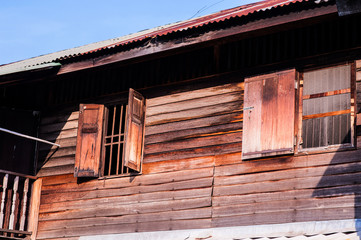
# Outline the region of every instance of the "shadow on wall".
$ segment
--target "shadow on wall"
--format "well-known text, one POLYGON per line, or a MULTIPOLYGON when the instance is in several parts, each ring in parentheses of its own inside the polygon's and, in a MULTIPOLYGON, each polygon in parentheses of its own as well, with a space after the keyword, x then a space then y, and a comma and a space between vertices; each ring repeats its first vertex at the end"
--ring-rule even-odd
POLYGON ((335 152, 326 169, 311 196, 318 202, 317 206, 316 215, 318 212, 318 220, 330 220, 355 219, 355 228, 358 233, 358 236, 361 236, 361 149, 356 150, 351 148, 350 151, 339 151, 335 152))
POLYGON ((38 146, 37 163, 37 173, 42 176, 49 175, 55 175, 65 173, 67 169, 74 169, 75 150, 76 146, 77 124, 78 119, 75 114, 71 111, 66 113, 42 116, 39 127, 39 138, 55 143, 60 144, 60 147, 39 142, 38 146))

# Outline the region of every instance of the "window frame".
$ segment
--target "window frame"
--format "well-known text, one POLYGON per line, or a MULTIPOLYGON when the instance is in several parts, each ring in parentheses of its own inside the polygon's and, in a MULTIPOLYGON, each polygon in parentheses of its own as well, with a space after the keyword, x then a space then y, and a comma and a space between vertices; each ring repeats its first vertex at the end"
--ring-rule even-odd
POLYGON ((146 99, 139 93, 129 88, 128 101, 123 98, 118 98, 118 101, 110 101, 105 104, 80 104, 80 111, 76 150, 74 176, 77 177, 90 177, 103 179, 108 178, 120 177, 134 175, 138 175, 142 173, 142 168, 144 153, 145 122, 146 104, 146 99), (122 155, 120 158, 121 165, 135 170, 134 171, 126 173, 108 175, 104 174, 105 158, 105 139, 108 121, 107 115, 109 106, 115 106, 117 105, 121 105, 125 106, 124 112, 125 112, 124 140, 122 155), (94 123, 90 125, 97 125, 97 128, 93 127, 90 131, 84 131, 83 127, 84 117, 84 106, 88 106, 97 107, 101 109, 97 114, 102 117, 97 117, 95 122, 94 117, 90 117, 89 119, 93 118, 94 123), (133 166, 126 165, 125 160, 129 156, 125 154, 125 148, 137 151, 139 158, 135 158, 136 164, 135 166, 133 161, 133 166), (133 123, 133 114, 128 112, 130 103, 134 112, 142 116, 141 122, 138 121, 138 129, 133 127, 131 128, 125 126, 133 123), (84 147, 82 143, 84 134, 93 134, 93 141, 86 141, 87 146, 84 147), (93 154, 97 148, 100 148, 100 153, 93 154), (88 152, 91 157, 87 157, 81 160, 81 156, 87 156, 88 152), (94 130, 102 130, 95 133, 94 135, 94 130), (141 138, 134 138, 135 135, 141 138), (138 98, 135 100, 132 98, 138 98), (94 168, 89 168, 90 166, 94 168))
MULTIPOLYGON (((125 119, 127 112, 128 104, 125 100, 117 103, 107 104, 105 104, 104 113, 103 127, 102 140, 102 146, 101 157, 100 162, 101 160, 100 166, 101 170, 100 171, 100 178, 106 178, 122 176, 128 176, 134 174, 129 172, 117 174, 105 174, 106 169, 105 168, 106 161, 112 162, 110 161, 112 160, 106 159, 106 138, 108 137, 113 138, 115 134, 111 134, 111 136, 107 136, 107 132, 109 127, 109 114, 110 108, 111 108, 119 105, 124 107, 121 114, 125 114, 125 119)), ((125 140, 125 128, 123 134, 119 133, 118 135, 119 139, 118 138, 119 142, 122 134, 123 136, 122 145, 121 156, 118 156, 118 160, 120 161, 116 163, 123 165, 123 159, 124 155, 123 155, 125 140)), ((111 141, 110 147, 112 147, 112 145, 113 141, 111 141)), ((111 167, 108 171, 108 172, 111 171, 111 167)), ((113 121, 115 120, 114 118, 113 121)))
POLYGON ((328 65, 319 66, 310 68, 306 68, 299 72, 299 76, 298 83, 299 87, 296 98, 297 98, 296 113, 297 118, 296 121, 295 126, 297 126, 297 133, 295 137, 297 138, 295 148, 295 155, 314 154, 320 153, 340 151, 347 150, 353 150, 357 148, 356 133, 356 101, 356 64, 355 60, 350 62, 346 62, 328 65), (303 130, 303 103, 304 73, 323 69, 334 68, 340 66, 344 66, 349 64, 350 68, 350 129, 351 137, 350 135, 351 142, 318 147, 306 148, 302 148, 303 138, 302 132, 303 130))
MULTIPOLYGON (((243 124, 242 151, 242 160, 250 160, 263 158, 276 156, 291 155, 293 156, 309 154, 315 154, 319 153, 340 151, 347 150, 353 150, 357 148, 356 129, 356 111, 357 107, 356 105, 357 101, 356 86, 356 61, 350 61, 346 62, 339 62, 335 64, 322 65, 301 69, 296 69, 295 88, 295 93, 294 100, 295 104, 294 115, 294 125, 294 141, 293 152, 288 154, 287 153, 267 154, 260 154, 249 157, 245 157, 243 147, 246 140, 246 133, 245 127, 251 127, 244 123, 243 124), (304 73, 312 71, 337 67, 347 65, 350 67, 350 104, 350 128, 350 142, 319 147, 302 148, 303 109, 303 89, 304 73)), ((265 76, 284 72, 288 70, 280 70, 272 73, 265 73, 257 76, 246 78, 248 79, 265 78, 265 76)), ((243 119, 245 122, 245 117, 250 106, 247 106, 246 93, 246 89, 245 89, 243 114, 245 115, 243 119)), ((261 133, 260 137, 264 139, 264 134, 261 133)), ((340 92, 333 95, 345 93, 346 92, 340 92)), ((277 138, 273 139, 276 141, 277 138)))

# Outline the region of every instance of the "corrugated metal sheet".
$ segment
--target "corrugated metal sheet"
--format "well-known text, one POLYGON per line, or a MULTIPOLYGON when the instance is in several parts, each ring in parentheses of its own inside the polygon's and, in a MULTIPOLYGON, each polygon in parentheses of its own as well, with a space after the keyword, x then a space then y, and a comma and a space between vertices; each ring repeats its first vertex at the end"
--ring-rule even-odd
POLYGON ((191 240, 203 239, 210 240, 290 240, 360 240, 360 219, 350 219, 346 220, 317 221, 305 222, 300 222, 280 224, 240 226, 203 229, 173 230, 169 231, 145 232, 114 234, 92 236, 80 237, 79 240, 126 240, 130 239, 147 240, 166 240, 170 239, 175 240, 182 240, 186 239, 191 240))
POLYGON ((359 237, 357 232, 344 232, 346 233, 341 232, 338 232, 334 233, 322 234, 308 235, 304 235, 288 237, 284 236, 280 237, 276 237, 248 238, 239 238, 239 240, 360 240, 360 237, 359 237))
POLYGON ((324 1, 326 2, 329 0, 266 0, 264 1, 258 2, 225 10, 219 12, 196 18, 162 26, 142 31, 121 37, 90 44, 41 56, 1 66, 0 67, 0 74, 4 71, 12 71, 17 70, 21 71, 26 67, 74 57, 88 54, 125 45, 146 39, 165 35, 186 30, 197 28, 211 24, 225 21, 232 18, 245 16, 257 12, 269 10, 273 8, 280 7, 299 2, 312 2, 319 3, 324 1))

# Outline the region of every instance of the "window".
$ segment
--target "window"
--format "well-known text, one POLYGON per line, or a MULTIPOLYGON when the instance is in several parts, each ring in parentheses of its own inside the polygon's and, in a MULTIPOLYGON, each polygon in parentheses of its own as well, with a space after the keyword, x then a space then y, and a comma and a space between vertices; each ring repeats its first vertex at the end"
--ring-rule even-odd
POLYGON ((338 66, 303 72, 303 79, 302 100, 302 132, 301 149, 324 148, 346 146, 351 146, 353 137, 353 126, 351 118, 351 88, 351 64, 338 66))
POLYGON ((106 110, 105 125, 104 123, 105 130, 103 136, 103 149, 102 160, 104 168, 102 172, 104 176, 116 175, 120 174, 127 173, 132 170, 127 167, 123 166, 122 160, 123 158, 124 134, 126 115, 126 104, 121 105, 117 105, 109 106, 106 110))
POLYGON ((331 67, 308 71, 299 74, 293 69, 249 78, 245 78, 243 125, 242 158, 248 159, 285 154, 291 154, 301 151, 311 151, 353 146, 354 142, 353 126, 354 120, 354 106, 355 102, 352 85, 353 73, 351 63, 346 65, 331 67), (296 89, 299 81, 300 88, 296 89))
POLYGON ((119 104, 106 107, 98 104, 80 104, 78 132, 74 175, 77 177, 95 177, 117 175, 133 172, 140 172, 143 155, 145 111, 145 98, 139 93, 130 88, 129 93, 128 104, 119 104))

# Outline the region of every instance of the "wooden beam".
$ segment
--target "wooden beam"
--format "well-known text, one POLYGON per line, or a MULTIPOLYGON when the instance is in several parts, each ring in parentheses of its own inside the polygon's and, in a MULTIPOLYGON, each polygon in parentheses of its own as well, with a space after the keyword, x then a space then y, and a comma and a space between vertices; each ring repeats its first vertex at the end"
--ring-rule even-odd
POLYGON ((63 65, 57 74, 59 75, 72 72, 106 65, 149 55, 177 49, 197 44, 216 41, 224 41, 231 37, 234 39, 242 37, 242 35, 262 29, 264 34, 266 29, 271 30, 274 28, 278 28, 284 30, 286 25, 291 26, 294 24, 303 20, 312 19, 328 15, 333 16, 337 14, 337 9, 335 4, 330 6, 327 6, 309 10, 304 10, 297 13, 290 14, 263 19, 257 21, 246 23, 246 24, 225 29, 207 32, 198 37, 190 38, 186 38, 181 41, 178 39, 173 40, 163 43, 149 43, 142 47, 132 49, 128 51, 116 53, 86 60, 63 65))
POLYGON ((323 97, 337 95, 346 93, 350 93, 351 92, 351 88, 346 88, 348 89, 343 89, 331 91, 320 93, 313 94, 309 95, 304 95, 302 98, 303 100, 308 99, 318 98, 323 97))
POLYGON ((348 110, 342 110, 330 112, 324 113, 320 113, 316 114, 308 115, 303 116, 303 120, 311 119, 314 118, 318 118, 330 116, 334 116, 339 115, 351 113, 351 109, 346 109, 348 110))

